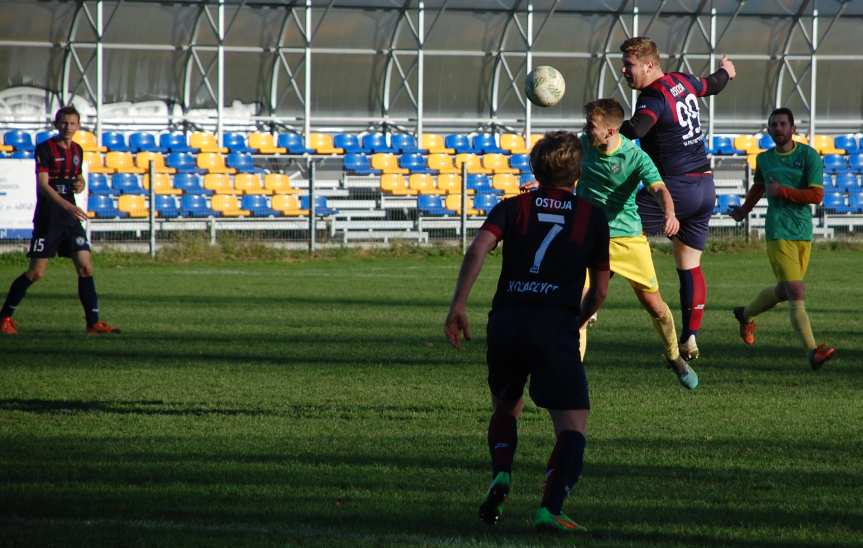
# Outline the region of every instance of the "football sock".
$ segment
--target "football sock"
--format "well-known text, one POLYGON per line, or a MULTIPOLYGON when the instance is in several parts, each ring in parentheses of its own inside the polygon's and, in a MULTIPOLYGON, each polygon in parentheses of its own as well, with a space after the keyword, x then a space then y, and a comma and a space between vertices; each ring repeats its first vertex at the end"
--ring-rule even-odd
POLYGON ((517 446, 517 419, 508 413, 500 413, 496 412, 492 416, 489 423, 487 440, 492 462, 492 479, 500 472, 511 473, 514 456, 517 446))
POLYGON ((661 316, 651 318, 653 325, 663 341, 665 348, 665 356, 670 360, 676 360, 679 356, 678 342, 674 322, 673 316, 667 304, 663 303, 664 309, 661 316))
POLYGON ((811 350, 817 347, 811 327, 810 321, 807 313, 805 309, 805 301, 801 300, 791 300, 789 303, 789 312, 791 324, 802 340, 807 350, 811 350))
POLYGON ((780 302, 780 299, 776 296, 775 287, 771 286, 762 290, 750 304, 745 307, 744 311, 744 315, 747 320, 750 320, 757 315, 770 309, 780 302))
POLYGON ((586 322, 579 331, 579 350, 581 362, 583 363, 586 355, 587 343, 587 326, 586 322))
POLYGON ((677 270, 680 283, 680 299, 682 316, 681 333, 681 341, 687 340, 690 335, 697 335, 701 325, 706 299, 706 284, 701 267, 685 270, 677 270))
POLYGON ((582 472, 584 452, 586 444, 586 437, 581 433, 576 431, 569 430, 558 433, 557 441, 547 464, 546 479, 541 505, 547 509, 553 514, 557 515, 561 513, 563 503, 572 488, 578 480, 582 472))
POLYGON ((78 293, 80 301, 84 309, 86 321, 88 327, 93 325, 99 321, 99 317, 98 300, 93 277, 78 277, 78 293))
POLYGON ((26 293, 27 289, 34 283, 22 273, 20 276, 13 281, 11 285, 0 313, 0 318, 5 317, 11 317, 17 307, 23 299, 26 293))

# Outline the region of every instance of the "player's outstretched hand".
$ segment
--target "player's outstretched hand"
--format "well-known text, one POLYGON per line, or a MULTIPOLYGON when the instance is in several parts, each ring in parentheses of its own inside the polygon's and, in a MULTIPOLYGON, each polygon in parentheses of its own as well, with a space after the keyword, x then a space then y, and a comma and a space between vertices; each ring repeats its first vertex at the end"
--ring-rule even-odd
POLYGON ((719 63, 719 67, 726 70, 729 76, 729 78, 733 80, 736 76, 736 72, 735 67, 732 61, 725 55, 723 55, 719 63))
POLYGON ((675 216, 671 216, 666 218, 664 222, 664 233, 668 238, 672 237, 678 233, 680 226, 679 220, 675 216))
POLYGON ((465 340, 471 340, 469 324, 467 314, 463 308, 451 308, 444 325, 444 332, 450 344, 457 349, 461 348, 461 337, 462 333, 465 340))
POLYGON ((728 215, 733 219, 738 222, 742 221, 746 216, 747 214, 742 207, 736 206, 731 206, 728 211, 728 215))
POLYGON ((87 221, 88 219, 86 212, 81 209, 75 205, 67 202, 68 203, 67 210, 74 217, 78 220, 83 221, 87 221))

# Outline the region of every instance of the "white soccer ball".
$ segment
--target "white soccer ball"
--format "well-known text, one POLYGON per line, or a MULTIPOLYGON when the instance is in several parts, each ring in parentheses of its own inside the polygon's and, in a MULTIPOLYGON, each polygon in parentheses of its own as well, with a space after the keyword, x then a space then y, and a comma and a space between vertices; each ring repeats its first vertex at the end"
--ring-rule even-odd
POLYGON ((562 98, 565 92, 565 81, 561 73, 552 66, 542 65, 534 68, 527 76, 525 83, 525 92, 529 100, 534 104, 541 107, 550 107, 556 105, 562 98))

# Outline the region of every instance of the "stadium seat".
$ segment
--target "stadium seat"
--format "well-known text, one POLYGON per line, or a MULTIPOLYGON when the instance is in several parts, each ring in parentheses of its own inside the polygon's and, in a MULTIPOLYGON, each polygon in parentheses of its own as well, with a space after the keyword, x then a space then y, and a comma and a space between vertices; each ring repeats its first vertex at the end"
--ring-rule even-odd
MULTIPOLYGON (((166 173, 156 173, 154 177, 154 186, 153 190, 156 195, 181 195, 183 191, 174 187, 170 175, 166 173)), ((145 174, 142 179, 143 187, 149 193, 150 185, 150 179, 149 174, 145 174)))
POLYGON ((490 171, 483 167, 480 157, 472 153, 460 153, 455 156, 454 165, 460 172, 462 168, 462 164, 466 164, 468 173, 486 174, 490 171))
POLYGON ((204 189, 212 191, 217 194, 224 194, 231 195, 240 194, 240 192, 235 190, 232 184, 229 175, 222 173, 209 173, 204 176, 204 189))
POLYGON ((108 183, 108 177, 103 173, 88 173, 87 184, 89 194, 111 194, 112 190, 108 183))
POLYGON ((834 147, 839 150, 843 151, 844 154, 855 154, 860 152, 859 144, 857 138, 852 134, 848 134, 844 135, 837 135, 834 140, 834 147))
POLYGON ((180 190, 185 194, 212 194, 213 192, 206 189, 202 186, 201 179, 198 174, 185 172, 180 172, 175 175, 173 179, 173 187, 180 190))
POLYGON ((253 154, 264 154, 268 155, 273 154, 283 154, 287 153, 287 149, 276 146, 275 139, 272 134, 263 132, 254 132, 249 135, 248 140, 248 145, 253 154))
POLYGON ((429 169, 435 172, 442 174, 452 173, 453 174, 460 174, 461 170, 455 167, 454 160, 452 157, 447 154, 438 154, 429 154, 426 160, 429 169))
POLYGON ((765 133, 760 136, 758 143, 759 148, 766 150, 773 148, 775 144, 772 138, 769 134, 765 133))
POLYGON ((518 177, 513 174, 504 173, 494 174, 492 181, 492 187, 496 190, 500 191, 507 195, 518 194, 520 186, 518 177))
POLYGON ((102 133, 101 139, 102 141, 102 146, 106 148, 110 152, 131 152, 126 142, 125 136, 122 133, 113 131, 107 131, 102 133))
POLYGON ((451 212, 445 208, 443 197, 439 195, 425 194, 420 194, 417 199, 417 209, 420 214, 431 215, 437 216, 450 214, 451 212))
POLYGON ((516 170, 521 173, 530 173, 532 170, 529 157, 527 154, 513 154, 510 158, 510 167, 516 170))
POLYGON ((399 167, 407 170, 411 173, 430 173, 433 171, 427 165, 426 158, 420 154, 416 153, 407 153, 400 156, 398 161, 399 167))
POLYGON ((358 154, 362 153, 362 148, 358 136, 353 134, 343 133, 338 133, 333 138, 333 146, 342 149, 344 154, 358 154))
POLYGON ((100 153, 92 151, 85 151, 83 154, 83 161, 87 166, 88 172, 93 173, 112 173, 113 170, 106 168, 103 163, 103 159, 100 153))
POLYGON ((385 134, 379 133, 368 133, 364 135, 363 134, 361 142, 363 151, 367 154, 388 153, 392 153, 393 150, 387 143, 385 134))
POLYGON ((248 173, 238 173, 234 178, 234 187, 235 191, 248 195, 261 195, 269 193, 263 186, 262 180, 258 174, 248 173))
POLYGON ((414 190, 410 189, 406 180, 403 175, 395 173, 385 173, 381 175, 380 182, 380 188, 382 193, 400 196, 413 195, 418 193, 414 190))
POLYGON ((476 153, 485 155, 488 154, 503 154, 508 152, 497 145, 497 144, 494 134, 488 133, 479 133, 473 136, 473 148, 476 153))
POLYGON ((197 156, 196 164, 198 168, 205 170, 211 174, 232 174, 236 173, 236 169, 229 167, 225 164, 225 157, 218 153, 206 152, 200 152, 197 156))
POLYGON ((446 147, 443 136, 438 134, 430 133, 425 133, 421 135, 420 145, 421 151, 425 151, 429 154, 444 154, 446 155, 453 154, 455 151, 446 147))
POLYGON ((518 170, 511 168, 509 164, 508 157, 499 153, 487 153, 482 156, 482 166, 493 174, 502 174, 500 173, 513 174, 518 173, 518 170))
POLYGON ((790 137, 792 140, 798 143, 803 143, 804 145, 808 145, 809 143, 809 139, 804 135, 800 133, 796 133, 790 137))
POLYGON ((853 213, 863 213, 863 191, 859 190, 857 191, 852 191, 848 193, 848 209, 853 213))
POLYGON ((415 137, 409 134, 396 133, 391 135, 391 147, 395 153, 404 154, 419 154, 420 152, 415 137))
POLYGON ((857 174, 863 173, 863 153, 858 153, 849 155, 848 160, 850 170, 857 174))
POLYGON ((713 135, 713 145, 710 152, 715 155, 728 156, 737 154, 732 141, 730 137, 717 135, 713 135))
POLYGON ((439 192, 449 194, 458 193, 462 193, 462 179, 460 175, 455 173, 441 173, 437 179, 437 188, 439 192))
POLYGON ((846 204, 846 192, 833 191, 831 192, 825 192, 823 197, 822 206, 827 213, 845 213, 851 211, 846 204))
POLYGON ((226 217, 246 217, 251 215, 251 211, 240 208, 239 202, 235 196, 226 194, 215 194, 211 201, 211 208, 226 217))
POLYGON ((717 205, 715 209, 716 213, 724 215, 728 214, 730 209, 734 207, 739 207, 742 203, 741 197, 737 195, 727 194, 722 194, 717 196, 717 205))
POLYGON ((753 135, 747 135, 738 135, 734 138, 733 143, 734 148, 738 151, 738 154, 757 154, 762 151, 758 144, 758 139, 753 135))
POLYGON ((473 208, 480 212, 482 214, 487 214, 500 200, 499 196, 495 193, 479 192, 473 197, 473 208))
POLYGON ((527 154, 528 150, 525 145, 524 139, 521 135, 510 133, 506 133, 500 135, 500 147, 513 155, 522 155, 527 154))
POLYGON ((160 148, 163 153, 197 153, 198 150, 188 145, 186 136, 180 133, 162 133, 159 138, 159 144, 160 148))
POLYGON ((7 147, 12 147, 12 151, 33 151, 35 147, 30 133, 22 130, 10 130, 5 133, 3 139, 3 144, 7 147))
MULTIPOLYGON (((836 189, 834 190, 845 192, 851 192, 859 189, 857 174, 848 172, 844 172, 836 175, 833 181, 832 187, 836 189)), ((825 177, 825 184, 827 179, 830 179, 825 177)))
POLYGON ((160 195, 156 195, 155 200, 155 208, 158 216, 164 218, 175 218, 180 216, 180 210, 174 197, 166 194, 162 194, 160 195))
POLYGON ((276 211, 270 207, 268 198, 266 196, 259 194, 250 194, 242 196, 240 207, 244 210, 250 211, 252 217, 269 217, 279 215, 276 211))
POLYGON ((187 152, 170 152, 165 158, 166 167, 167 166, 174 169, 179 173, 198 173, 202 171, 197 168, 195 157, 191 154, 187 152))
POLYGON ((844 156, 836 154, 828 154, 823 157, 823 172, 829 174, 842 173, 848 170, 848 166, 844 156))
POLYGON ((279 133, 277 140, 277 146, 286 149, 287 153, 292 155, 307 154, 312 154, 316 151, 305 146, 305 141, 302 135, 294 133, 279 133))
POLYGON ((34 150, 17 150, 12 153, 10 157, 13 159, 34 159, 34 150))
POLYGON ((155 136, 149 133, 135 132, 130 135, 129 140, 129 151, 133 153, 148 152, 162 152, 162 149, 157 145, 155 136))
POLYGON ((164 156, 159 152, 141 151, 136 154, 135 158, 135 162, 138 168, 144 170, 144 172, 149 173, 150 165, 151 160, 154 164, 155 173, 162 173, 173 174, 177 172, 176 168, 167 167, 164 156))
POLYGON ((333 145, 333 139, 331 135, 323 133, 310 133, 308 142, 310 147, 315 150, 315 154, 326 155, 337 155, 344 154, 344 150, 333 145))
POLYGON ((308 216, 309 212, 300 208, 298 196, 282 194, 278 194, 274 196, 273 195, 271 207, 282 215, 287 216, 308 216))
POLYGON ((246 145, 246 139, 243 134, 234 132, 223 133, 223 147, 227 149, 229 153, 250 153, 254 151, 246 145))
POLYGON ((184 194, 181 199, 180 212, 183 217, 212 217, 219 216, 219 213, 210 208, 207 202, 206 197, 202 194, 184 194))
POLYGON ((266 170, 255 166, 253 157, 247 153, 231 152, 226 157, 226 165, 230 168, 235 169, 239 173, 262 173, 266 170))
POLYGON ((371 160, 371 167, 376 170, 380 170, 382 174, 406 174, 410 171, 399 167, 397 158, 392 153, 377 153, 372 155, 371 160))
POLYGON ((361 175, 380 174, 380 170, 375 170, 371 168, 369 159, 365 154, 347 153, 343 159, 343 170, 350 175, 361 175))
POLYGON ((453 149, 456 154, 476 153, 476 151, 473 147, 468 136, 464 134, 457 133, 455 134, 448 134, 445 138, 445 146, 448 148, 453 149))
POLYGON ((128 214, 117 209, 116 205, 112 197, 107 194, 90 194, 88 197, 88 212, 94 213, 96 218, 108 218, 127 217, 128 214))
POLYGON ((830 155, 842 154, 843 150, 838 150, 834 145, 834 137, 823 135, 814 135, 812 145, 821 156, 830 155))
POLYGON ((530 144, 528 152, 532 149, 535 144, 544 137, 544 134, 531 134, 530 139, 530 144))
MULTIPOLYGON (((462 194, 448 194, 445 199, 445 207, 456 214, 460 214, 462 209, 461 204, 462 194)), ((470 216, 480 215, 480 212, 472 207, 472 200, 469 196, 467 203, 467 207, 466 214, 470 216)))
POLYGON ((264 176, 264 188, 267 194, 294 194, 300 191, 291 186, 289 175, 282 173, 269 173, 264 176))
POLYGON ((45 131, 40 131, 36 134, 35 139, 35 144, 37 145, 48 140, 57 135, 57 131, 43 130, 45 131))
POLYGON ((432 175, 425 173, 415 173, 410 176, 408 182, 408 188, 419 194, 440 194, 436 187, 432 175))
POLYGON ((491 180, 486 174, 469 173, 467 179, 467 188, 478 193, 490 192, 494 191, 491 180))
POLYGON ((78 130, 73 136, 73 141, 79 144, 85 152, 106 152, 107 148, 99 146, 95 134, 85 130, 78 130))
POLYGON ((145 172, 145 170, 136 166, 132 154, 128 152, 112 151, 105 154, 105 167, 117 173, 131 173, 140 174, 145 172))
POLYGON ((129 194, 123 194, 118 199, 118 209, 122 212, 126 213, 130 218, 149 218, 149 210, 147 200, 143 195, 129 194))
POLYGON ((216 135, 208 132, 194 132, 190 135, 189 142, 189 147, 196 149, 201 153, 210 153, 217 154, 228 153, 227 149, 220 147, 216 135))
POLYGON ((111 186, 114 194, 124 194, 143 195, 147 193, 141 185, 137 175, 130 173, 116 173, 112 175, 111 182, 111 186))
MULTIPOLYGON (((326 197, 322 196, 315 196, 315 212, 316 216, 329 216, 334 214, 338 211, 329 207, 326 197)), ((309 198, 307 195, 299 196, 300 208, 304 210, 310 210, 309 204, 310 204, 309 198)))

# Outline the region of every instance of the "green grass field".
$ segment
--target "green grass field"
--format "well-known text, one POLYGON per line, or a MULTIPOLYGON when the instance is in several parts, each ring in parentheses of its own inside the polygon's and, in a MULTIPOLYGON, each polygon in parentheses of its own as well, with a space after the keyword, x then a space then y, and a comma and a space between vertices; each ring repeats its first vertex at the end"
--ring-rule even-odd
MULTIPOLYGON (((500 525, 490 529, 476 518, 489 478, 485 432, 489 411, 484 362, 484 321, 499 270, 499 256, 491 257, 470 301, 475 338, 461 353, 447 347, 441 326, 461 258, 453 254, 353 255, 275 262, 153 263, 144 258, 95 257, 103 318, 124 328, 120 337, 85 337, 73 271, 67 261, 54 261, 45 280, 32 288, 16 316, 22 335, 0 339, 0 545, 221 546, 581 545, 586 546, 860 546, 863 538, 863 372, 861 251, 817 248, 808 278, 808 307, 817 338, 838 346, 837 358, 817 373, 810 370, 783 307, 758 318, 758 347, 739 344, 731 307, 748 301, 773 279, 764 253, 755 249, 706 255, 710 302, 700 343, 704 357, 694 363, 703 384, 694 394, 683 390, 662 363, 659 340, 625 282, 617 278, 591 337, 587 364, 593 407, 584 475, 566 505, 567 512, 592 531, 575 539, 536 535, 529 524, 541 492, 545 462, 554 440, 546 414, 529 403, 521 424, 511 503, 500 525)), ((666 299, 677 310, 677 283, 671 257, 661 253, 655 260, 666 299)), ((24 258, 0 257, 0 293, 22 269, 24 258)))

